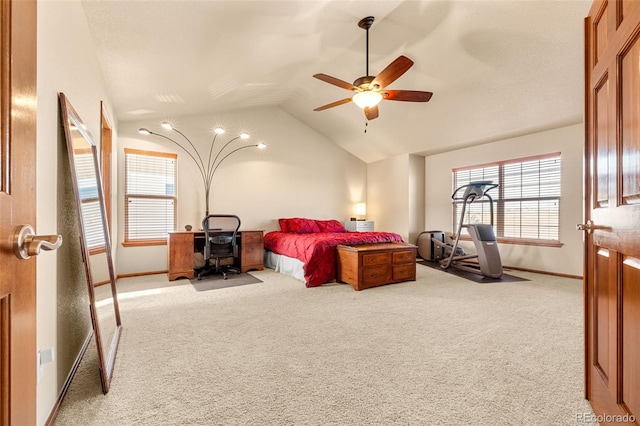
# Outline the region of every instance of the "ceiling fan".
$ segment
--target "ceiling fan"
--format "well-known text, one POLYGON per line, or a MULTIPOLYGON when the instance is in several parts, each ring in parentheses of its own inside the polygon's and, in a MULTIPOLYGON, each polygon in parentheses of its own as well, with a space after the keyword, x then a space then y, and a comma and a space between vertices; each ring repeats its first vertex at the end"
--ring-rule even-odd
POLYGON ((374 21, 374 17, 370 16, 362 19, 357 23, 359 27, 366 30, 366 75, 355 80, 353 84, 325 74, 316 74, 312 76, 333 85, 355 92, 353 96, 313 109, 319 111, 348 103, 352 101, 364 110, 367 121, 379 117, 378 103, 382 100, 417 102, 428 102, 433 94, 432 92, 408 90, 384 90, 387 86, 404 74, 414 63, 411 59, 401 55, 391 63, 375 77, 369 75, 369 29, 374 21))

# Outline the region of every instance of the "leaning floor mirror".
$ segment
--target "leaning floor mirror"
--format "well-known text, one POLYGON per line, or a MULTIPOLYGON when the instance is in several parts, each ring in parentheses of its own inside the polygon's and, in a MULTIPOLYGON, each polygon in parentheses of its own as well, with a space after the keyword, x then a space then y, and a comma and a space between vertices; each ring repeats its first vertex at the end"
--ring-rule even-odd
POLYGON ((112 251, 107 220, 103 189, 96 148, 90 133, 64 94, 59 94, 63 125, 70 165, 80 229, 82 253, 86 275, 89 298, 90 312, 98 355, 101 385, 104 393, 108 392, 113 371, 121 330, 121 324, 112 258, 112 251))

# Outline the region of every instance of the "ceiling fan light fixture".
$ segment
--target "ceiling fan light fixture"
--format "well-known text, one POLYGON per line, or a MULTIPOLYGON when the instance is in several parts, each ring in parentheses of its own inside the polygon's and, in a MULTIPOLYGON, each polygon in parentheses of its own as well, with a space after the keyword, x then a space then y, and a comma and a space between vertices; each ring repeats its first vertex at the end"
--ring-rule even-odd
POLYGON ((377 105, 381 101, 383 97, 381 93, 376 91, 364 91, 356 93, 352 98, 352 101, 361 108, 363 109, 367 107, 373 107, 377 105))

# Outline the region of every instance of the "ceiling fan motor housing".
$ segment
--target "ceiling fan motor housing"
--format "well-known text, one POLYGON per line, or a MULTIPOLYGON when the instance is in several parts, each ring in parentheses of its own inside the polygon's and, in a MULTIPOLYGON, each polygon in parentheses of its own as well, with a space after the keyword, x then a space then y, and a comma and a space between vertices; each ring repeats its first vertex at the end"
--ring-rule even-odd
POLYGON ((379 89, 378 88, 380 87, 370 87, 370 83, 375 79, 375 76, 364 76, 359 78, 354 81, 353 85, 363 90, 379 89))

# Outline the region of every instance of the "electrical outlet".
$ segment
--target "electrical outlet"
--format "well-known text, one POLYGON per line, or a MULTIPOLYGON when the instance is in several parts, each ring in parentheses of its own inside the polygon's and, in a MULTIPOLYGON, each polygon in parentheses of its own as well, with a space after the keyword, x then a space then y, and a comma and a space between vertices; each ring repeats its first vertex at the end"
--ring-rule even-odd
POLYGON ((39 351, 40 353, 40 363, 43 364, 49 363, 53 361, 54 359, 54 352, 53 348, 47 348, 39 351))
POLYGON ((37 356, 37 384, 39 384, 41 379, 44 374, 44 364, 52 362, 54 359, 54 348, 46 348, 38 351, 37 356))

